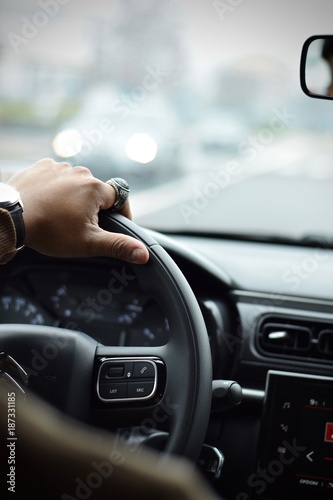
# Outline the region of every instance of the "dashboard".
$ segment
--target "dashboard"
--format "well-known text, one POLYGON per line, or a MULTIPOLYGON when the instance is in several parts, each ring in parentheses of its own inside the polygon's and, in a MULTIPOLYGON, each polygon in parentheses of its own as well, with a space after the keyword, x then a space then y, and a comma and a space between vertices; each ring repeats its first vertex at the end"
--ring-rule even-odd
MULTIPOLYGON (((191 285, 202 311, 209 335, 215 380, 235 380, 243 388, 243 400, 240 405, 221 411, 213 407, 205 443, 222 451, 225 461, 220 478, 212 481, 212 485, 223 498, 278 500, 282 498, 326 499, 332 497, 333 485, 332 465, 333 461, 333 251, 326 248, 314 248, 179 235, 166 236, 152 231, 152 235, 171 255, 191 285)), ((0 323, 22 323, 54 326, 83 331, 105 346, 158 346, 168 343, 169 327, 168 319, 157 302, 140 288, 131 267, 122 262, 109 259, 52 259, 26 249, 7 265, 0 268, 0 323)))

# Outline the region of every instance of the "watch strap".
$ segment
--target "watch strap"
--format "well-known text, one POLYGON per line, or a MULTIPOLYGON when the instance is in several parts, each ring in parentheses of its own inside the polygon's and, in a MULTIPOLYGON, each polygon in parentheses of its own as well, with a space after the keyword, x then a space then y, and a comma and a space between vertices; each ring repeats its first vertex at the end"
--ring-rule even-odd
POLYGON ((5 208, 0 208, 0 264, 5 264, 11 260, 16 254, 16 232, 14 222, 9 212, 5 208))
POLYGON ((11 209, 10 212, 9 212, 13 220, 15 226, 16 234, 16 248, 17 250, 24 246, 25 230, 25 228, 23 218, 23 211, 22 206, 18 203, 15 208, 11 209))

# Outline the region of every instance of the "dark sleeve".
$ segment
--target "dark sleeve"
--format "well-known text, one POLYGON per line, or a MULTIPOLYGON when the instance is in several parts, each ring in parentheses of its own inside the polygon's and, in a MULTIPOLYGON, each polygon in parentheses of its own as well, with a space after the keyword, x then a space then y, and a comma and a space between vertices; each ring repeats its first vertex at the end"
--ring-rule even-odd
POLYGON ((12 445, 16 460, 13 475, 17 498, 25 498, 28 491, 31 498, 38 498, 38 493, 43 498, 49 500, 71 500, 75 499, 104 500, 131 500, 135 499, 156 500, 215 500, 219 498, 194 468, 182 458, 171 457, 160 460, 157 452, 145 450, 139 453, 135 450, 126 448, 115 435, 95 428, 86 426, 59 413, 39 399, 31 396, 24 401, 17 395, 15 402, 15 435, 18 439, 12 442, 8 434, 7 411, 8 394, 13 391, 0 382, 0 443, 1 473, 9 467, 6 458, 10 452, 8 443, 12 445))

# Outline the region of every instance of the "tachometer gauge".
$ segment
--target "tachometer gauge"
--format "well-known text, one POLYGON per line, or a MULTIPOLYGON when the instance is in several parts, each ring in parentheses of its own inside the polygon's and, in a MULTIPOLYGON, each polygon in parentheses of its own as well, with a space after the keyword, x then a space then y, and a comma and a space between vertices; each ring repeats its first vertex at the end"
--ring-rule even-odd
POLYGON ((37 303, 29 297, 19 292, 9 289, 0 292, 0 323, 18 323, 42 325, 44 324, 51 325, 55 322, 48 313, 37 303))

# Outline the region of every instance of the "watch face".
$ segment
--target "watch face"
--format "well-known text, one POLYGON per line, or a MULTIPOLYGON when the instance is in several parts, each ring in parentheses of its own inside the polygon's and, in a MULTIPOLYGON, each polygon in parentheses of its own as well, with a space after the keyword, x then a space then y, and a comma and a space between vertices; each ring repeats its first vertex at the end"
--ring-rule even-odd
POLYGON ((0 207, 3 208, 8 208, 13 205, 14 205, 20 201, 20 196, 18 192, 12 187, 7 184, 3 183, 0 182, 0 207))

